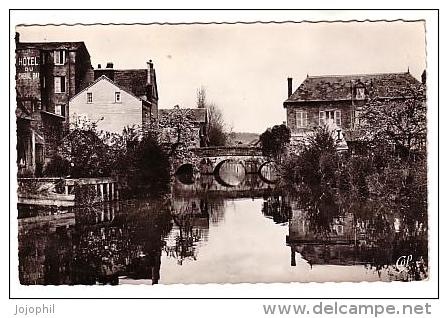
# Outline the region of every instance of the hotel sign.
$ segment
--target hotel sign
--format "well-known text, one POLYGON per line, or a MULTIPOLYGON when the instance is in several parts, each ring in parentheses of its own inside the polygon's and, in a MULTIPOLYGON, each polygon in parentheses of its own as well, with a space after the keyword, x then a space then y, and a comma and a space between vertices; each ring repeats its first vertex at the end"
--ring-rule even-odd
POLYGON ((26 50, 19 50, 16 55, 16 70, 18 79, 31 80, 39 80, 40 66, 41 63, 40 58, 40 54, 39 50, 28 49, 26 50))

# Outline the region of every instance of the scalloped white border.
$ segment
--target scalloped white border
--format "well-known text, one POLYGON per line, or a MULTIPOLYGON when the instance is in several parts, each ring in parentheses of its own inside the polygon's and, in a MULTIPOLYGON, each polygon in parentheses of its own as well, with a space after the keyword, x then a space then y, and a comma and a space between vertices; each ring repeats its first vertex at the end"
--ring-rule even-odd
MULTIPOLYGON (((15 207, 16 201, 16 183, 14 168, 11 173, 12 177, 10 181, 11 220, 11 271, 10 275, 11 285, 11 297, 166 297, 237 297, 283 297, 287 298, 292 297, 371 297, 392 298, 396 297, 425 298, 437 297, 438 260, 437 249, 437 137, 437 78, 438 74, 437 13, 433 11, 199 11, 96 11, 92 12, 70 11, 51 12, 39 11, 11 11, 10 39, 14 39, 15 25, 23 23, 79 23, 111 22, 118 23, 149 22, 172 22, 251 21, 293 21, 310 20, 316 21, 327 20, 393 20, 397 19, 414 20, 424 19, 426 21, 427 43, 428 119, 429 123, 428 134, 429 191, 430 263, 430 280, 423 282, 402 283, 398 282, 386 283, 310 283, 272 284, 233 284, 179 285, 159 285, 155 286, 137 285, 129 285, 108 287, 100 286, 20 286, 16 269, 18 265, 17 254, 17 224, 15 207)), ((15 163, 15 116, 12 110, 9 118, 11 126, 10 142, 11 164, 15 163)), ((10 64, 12 71, 10 82, 10 96, 14 96, 14 45, 12 42, 10 64)), ((3 212, 3 225, 9 224, 3 212)), ((129 315, 134 310, 129 308, 123 314, 129 315)), ((218 310, 229 311, 221 306, 218 310)), ((441 210, 441 225, 444 212, 441 210)), ((285 301, 289 303, 298 303, 298 301, 285 301)), ((13 101, 10 109, 15 110, 13 101)), ((3 234, 7 233, 7 229, 3 228, 3 234)), ((5 265, 4 273, 8 271, 5 265)), ((151 303, 146 303, 149 309, 151 303)), ((270 301, 267 303, 280 303, 270 301)), ((257 303, 263 303, 257 299, 257 303)), ((39 303, 43 301, 33 301, 39 303)))

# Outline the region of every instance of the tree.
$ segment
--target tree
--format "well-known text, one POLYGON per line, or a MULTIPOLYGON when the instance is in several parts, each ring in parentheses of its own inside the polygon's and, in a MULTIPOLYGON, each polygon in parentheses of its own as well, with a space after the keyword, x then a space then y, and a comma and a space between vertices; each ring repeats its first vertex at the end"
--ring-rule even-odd
MULTIPOLYGON (((70 176, 75 178, 86 177, 95 177, 110 176, 116 159, 115 153, 111 148, 111 143, 114 137, 110 133, 102 135, 97 131, 95 123, 86 122, 75 126, 71 130, 63 139, 58 148, 58 152, 61 158, 55 157, 53 161, 61 160, 70 164, 70 176)), ((49 167, 51 172, 53 162, 49 167)))
POLYGON ((226 145, 227 141, 227 135, 224 122, 223 115, 221 111, 215 104, 211 103, 212 104, 208 104, 208 108, 209 120, 207 129, 207 133, 209 141, 209 146, 222 146, 226 145))
POLYGON ((265 132, 260 135, 259 139, 261 144, 263 155, 275 158, 275 159, 280 160, 280 156, 283 154, 286 149, 286 146, 289 144, 291 135, 290 130, 285 124, 280 125, 276 125, 271 128, 268 128, 265 132))
POLYGON ((170 169, 168 156, 163 150, 154 136, 148 134, 141 139, 134 147, 129 149, 120 159, 116 173, 122 186, 122 190, 127 197, 142 197, 150 195, 158 195, 168 191, 170 179, 170 169))
POLYGON ((304 184, 311 188, 335 184, 335 174, 339 162, 335 144, 331 133, 327 127, 318 128, 315 134, 308 138, 307 144, 301 152, 297 155, 291 154, 282 164, 282 173, 283 177, 287 182, 298 185, 304 184))
POLYGON ((197 107, 200 108, 205 108, 207 107, 206 102, 206 89, 202 86, 198 89, 197 90, 196 94, 197 100, 197 107))
POLYGON ((395 89, 387 94, 396 97, 386 99, 376 95, 370 97, 360 116, 360 122, 361 128, 365 133, 364 140, 375 146, 386 143, 394 146, 399 151, 400 155, 406 158, 412 153, 416 151, 424 150, 426 138, 426 90, 424 85, 410 85, 401 90, 395 89))
POLYGON ((177 105, 171 110, 167 111, 164 115, 159 117, 159 124, 162 130, 161 142, 166 143, 172 144, 173 150, 180 146, 184 146, 188 147, 192 141, 196 140, 197 137, 195 135, 198 128, 195 123, 193 115, 190 109, 182 109, 177 105))
POLYGON ((196 97, 196 103, 198 108, 207 108, 208 112, 208 121, 206 129, 208 138, 208 144, 211 146, 222 146, 226 145, 228 139, 223 116, 221 109, 215 104, 211 102, 207 102, 206 95, 206 89, 202 86, 197 90, 196 97))

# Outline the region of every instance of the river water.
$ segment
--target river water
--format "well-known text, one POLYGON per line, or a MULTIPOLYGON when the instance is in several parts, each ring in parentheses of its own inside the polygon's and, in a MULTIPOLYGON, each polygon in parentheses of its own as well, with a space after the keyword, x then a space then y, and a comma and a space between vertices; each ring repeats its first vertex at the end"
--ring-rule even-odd
POLYGON ((242 178, 229 177, 232 182, 226 183, 213 176, 204 176, 192 183, 185 184, 176 179, 169 196, 155 200, 129 200, 80 208, 60 209, 45 207, 19 206, 19 276, 21 284, 146 284, 203 283, 281 282, 369 281, 418 280, 428 278, 427 228, 424 221, 409 217, 399 208, 379 213, 378 202, 370 199, 362 203, 349 202, 325 193, 314 196, 301 197, 285 193, 256 175, 247 175, 242 178))

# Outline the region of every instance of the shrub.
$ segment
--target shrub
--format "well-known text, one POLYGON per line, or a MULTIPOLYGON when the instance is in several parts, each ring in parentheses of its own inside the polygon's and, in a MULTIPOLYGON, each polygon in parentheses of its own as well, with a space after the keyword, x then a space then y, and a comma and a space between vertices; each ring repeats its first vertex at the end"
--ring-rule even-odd
POLYGON ((61 158, 63 157, 56 155, 58 156, 53 157, 47 164, 44 169, 44 175, 48 177, 64 177, 69 175, 70 173, 70 167, 71 169, 70 163, 67 159, 61 158))
POLYGON ((157 195, 161 194, 169 190, 170 174, 170 169, 168 157, 156 140, 153 136, 149 135, 142 139, 134 149, 130 149, 126 154, 122 156, 118 165, 117 174, 122 185, 122 190, 124 195, 130 197, 157 195))

